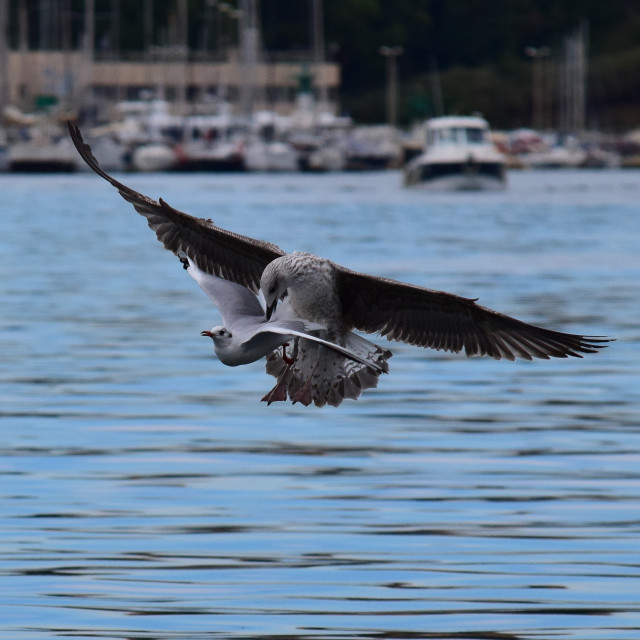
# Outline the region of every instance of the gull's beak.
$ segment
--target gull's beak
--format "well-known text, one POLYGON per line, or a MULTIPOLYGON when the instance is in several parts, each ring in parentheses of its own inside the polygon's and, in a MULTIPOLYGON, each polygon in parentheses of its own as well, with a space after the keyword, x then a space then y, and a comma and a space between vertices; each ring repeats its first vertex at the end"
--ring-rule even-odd
POLYGON ((213 336, 211 332, 207 330, 203 330, 200 335, 203 336, 210 337, 212 340, 213 338, 213 336))
POLYGON ((271 304, 266 307, 265 312, 265 314, 268 321, 271 317, 276 308, 278 301, 276 298, 271 304))

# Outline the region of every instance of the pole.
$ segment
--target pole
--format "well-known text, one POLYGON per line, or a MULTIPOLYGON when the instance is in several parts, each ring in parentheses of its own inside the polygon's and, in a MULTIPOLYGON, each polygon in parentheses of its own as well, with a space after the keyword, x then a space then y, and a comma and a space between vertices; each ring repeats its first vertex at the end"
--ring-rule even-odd
POLYGON ((187 0, 179 0, 178 9, 178 35, 180 56, 183 66, 180 80, 178 82, 178 94, 177 99, 179 107, 180 113, 186 114, 188 73, 189 69, 188 60, 189 51, 188 44, 188 9, 187 0))
POLYGON ((95 0, 85 0, 84 7, 83 26, 81 75, 79 83, 78 100, 80 107, 92 102, 91 88, 93 83, 94 56, 95 36, 95 0))
POLYGON ((143 11, 143 21, 144 43, 145 57, 149 63, 150 60, 151 49, 153 42, 153 0, 144 0, 143 11))
POLYGON ((1 113, 8 104, 9 100, 8 58, 8 0, 0 0, 0 91, 0 111, 1 113))
POLYGON ((256 19, 256 0, 241 0, 239 18, 243 76, 241 86, 240 103, 242 115, 250 119, 254 109, 255 95, 256 70, 258 54, 258 31, 256 19))
POLYGON ((29 84, 26 80, 27 74, 27 54, 29 46, 28 35, 28 12, 26 0, 18 0, 18 15, 19 37, 19 71, 20 77, 25 79, 24 84, 18 84, 18 98, 22 108, 31 107, 30 103, 31 95, 29 88, 29 84))
POLYGON ((435 57, 432 57, 430 61, 430 75, 429 73, 433 102, 434 112, 436 116, 444 116, 444 105, 442 89, 439 71, 437 61, 435 57))
POLYGON ((549 47, 543 47, 537 48, 528 46, 525 50, 525 54, 532 59, 532 128, 535 130, 542 130, 545 124, 543 116, 544 112, 543 59, 550 55, 551 51, 549 47))
POLYGON ((323 0, 312 0, 313 47, 314 53, 314 71, 315 81, 319 91, 319 101, 321 105, 326 105, 328 101, 327 86, 321 75, 321 71, 325 58, 324 35, 323 0))
POLYGON ((386 106, 387 122, 390 126, 395 127, 397 120, 397 101, 398 96, 397 85, 397 57, 403 53, 403 48, 399 46, 390 47, 388 46, 381 46, 379 52, 386 60, 386 106))

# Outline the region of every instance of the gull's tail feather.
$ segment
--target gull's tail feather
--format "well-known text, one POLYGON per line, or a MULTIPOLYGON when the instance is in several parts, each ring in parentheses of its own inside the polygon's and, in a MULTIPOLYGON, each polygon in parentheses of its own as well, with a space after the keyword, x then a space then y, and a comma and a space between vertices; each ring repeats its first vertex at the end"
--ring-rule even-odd
POLYGON ((283 358, 282 350, 278 349, 267 356, 267 372, 278 379, 277 386, 262 399, 269 403, 287 398, 282 396, 284 388, 290 400, 294 403, 298 402, 306 406, 312 403, 320 407, 326 405, 339 406, 345 398, 357 399, 363 390, 376 387, 381 373, 388 372, 388 359, 393 353, 354 333, 348 333, 339 340, 340 344, 367 361, 368 365, 349 358, 316 342, 300 338, 293 353, 294 359, 293 364, 287 364, 283 358))

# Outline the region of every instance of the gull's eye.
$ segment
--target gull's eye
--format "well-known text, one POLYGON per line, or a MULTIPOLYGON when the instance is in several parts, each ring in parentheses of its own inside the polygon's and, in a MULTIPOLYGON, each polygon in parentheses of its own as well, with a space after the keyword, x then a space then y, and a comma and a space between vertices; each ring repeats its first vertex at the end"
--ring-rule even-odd
POLYGON ((278 280, 275 280, 271 285, 268 290, 271 295, 275 294, 279 284, 278 280))

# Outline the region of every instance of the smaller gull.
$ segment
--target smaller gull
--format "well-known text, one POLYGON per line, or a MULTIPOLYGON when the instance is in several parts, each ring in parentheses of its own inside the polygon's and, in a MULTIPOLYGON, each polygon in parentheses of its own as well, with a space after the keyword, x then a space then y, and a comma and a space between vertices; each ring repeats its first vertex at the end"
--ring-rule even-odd
MULTIPOLYGON (((318 356, 318 352, 323 348, 334 353, 334 361, 338 368, 348 370, 347 381, 353 376, 364 380, 360 385, 354 384, 348 397, 358 397, 365 379, 377 382, 377 376, 388 370, 384 352, 375 344, 355 334, 348 334, 345 341, 346 348, 320 337, 328 334, 324 326, 297 318, 287 301, 283 301, 268 320, 258 296, 243 286, 202 271, 191 258, 183 254, 179 257, 187 272, 198 284, 218 308, 224 326, 217 326, 200 333, 213 339, 215 353, 220 361, 227 366, 237 366, 251 363, 269 355, 267 371, 278 378, 278 384, 262 399, 270 403, 279 400, 286 400, 288 393, 293 400, 308 404, 314 399, 308 394, 313 378, 313 366, 308 367, 318 356), (295 342, 292 357, 287 356, 285 348, 291 340, 295 342)), ((327 402, 335 402, 337 398, 328 397, 327 402)))

